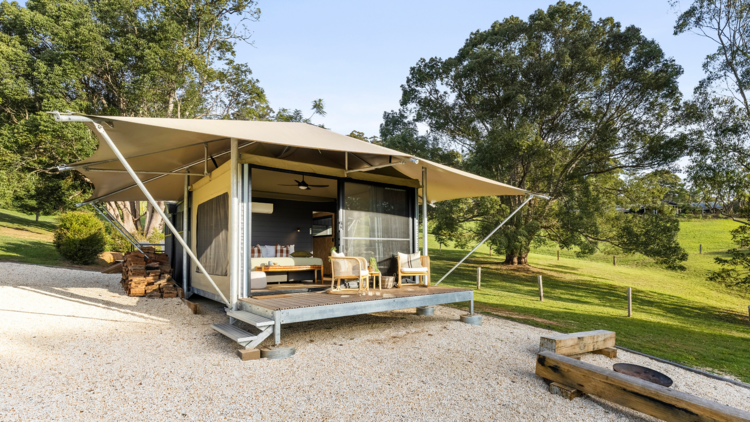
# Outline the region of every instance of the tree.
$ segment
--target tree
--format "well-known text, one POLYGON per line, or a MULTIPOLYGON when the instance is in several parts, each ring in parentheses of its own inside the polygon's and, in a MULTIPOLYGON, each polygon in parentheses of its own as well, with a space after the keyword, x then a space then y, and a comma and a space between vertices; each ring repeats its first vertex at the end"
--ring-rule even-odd
MULTIPOLYGON (((538 10, 525 21, 514 16, 493 24, 490 29, 473 33, 455 57, 422 59, 412 68, 402 91, 402 113, 413 115, 416 122, 422 122, 451 149, 458 149, 464 156, 462 167, 487 177, 550 196, 551 200, 534 200, 491 239, 494 250, 505 255, 507 264, 525 263, 532 239, 554 241, 564 248, 576 247, 583 253, 592 253, 603 243, 615 244, 627 252, 641 252, 673 267, 687 258, 675 239, 679 227, 674 216, 665 213, 636 220, 615 211, 616 201, 628 191, 617 175, 668 167, 681 157, 686 140, 673 134, 681 97, 676 80, 683 70, 663 53, 657 42, 645 38, 637 27, 623 28, 611 18, 594 21, 589 10, 580 4, 557 3, 544 11, 538 10), (662 247, 643 248, 648 239, 662 247)), ((525 199, 520 196, 455 201, 441 206, 457 208, 455 213, 446 213, 441 229, 454 234, 457 243, 466 237, 464 231, 473 231, 473 239, 484 236, 525 199)))
MULTIPOLYGON (((23 6, 5 1, 0 4, 0 165, 0 181, 10 183, 0 188, 0 204, 10 204, 29 212, 43 213, 60 208, 57 203, 51 203, 45 193, 63 187, 71 189, 64 193, 66 208, 73 204, 69 199, 89 196, 90 186, 59 183, 68 176, 56 175, 52 167, 85 159, 97 148, 96 138, 81 124, 56 125, 46 112, 54 110, 104 115, 152 117, 306 121, 299 110, 273 110, 248 65, 235 62, 235 48, 238 43, 253 43, 247 25, 259 19, 260 10, 253 0, 192 0, 185 2, 150 0, 140 2, 71 0, 56 2, 48 0, 30 0, 23 6)), ((107 206, 129 229, 142 231, 145 238, 162 223, 158 214, 143 204, 112 203, 107 206), (140 227, 141 213, 147 214, 145 227, 140 227)), ((324 115, 323 100, 315 100, 312 113, 324 115)), ((75 181, 87 182, 77 173, 75 181)))
POLYGON ((722 267, 717 271, 713 271, 707 279, 731 287, 746 287, 750 286, 750 252, 747 247, 750 246, 750 225, 741 225, 731 231, 732 239, 739 247, 729 250, 730 258, 726 258, 718 257, 714 258, 716 264, 722 267))
POLYGON ((718 50, 706 57, 702 66, 707 75, 695 89, 693 99, 687 103, 683 113, 684 123, 690 138, 691 163, 688 167, 689 178, 704 203, 712 203, 721 214, 743 224, 745 202, 750 192, 750 180, 747 175, 750 170, 750 103, 746 92, 750 86, 750 47, 748 39, 750 35, 750 1, 697 0, 684 12, 679 15, 674 30, 675 35, 692 32, 715 42, 718 50))
MULTIPOLYGON (((691 32, 716 42, 717 50, 705 58, 703 65, 706 76, 695 90, 707 92, 713 88, 720 87, 742 106, 746 114, 750 117, 750 101, 746 92, 750 85, 750 2, 746 0, 695 0, 689 8, 678 16, 674 29, 674 35, 691 32)), ((670 0, 674 8, 679 5, 678 0, 670 0)))

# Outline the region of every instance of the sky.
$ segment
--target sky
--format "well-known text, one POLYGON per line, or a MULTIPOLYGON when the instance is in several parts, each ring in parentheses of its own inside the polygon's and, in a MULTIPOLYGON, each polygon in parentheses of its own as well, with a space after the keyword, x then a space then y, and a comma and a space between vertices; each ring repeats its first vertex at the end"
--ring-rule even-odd
MULTIPOLYGON (((264 89, 273 108, 302 109, 308 117, 313 99, 324 98, 327 117, 316 116, 312 119, 338 133, 349 134, 353 129, 363 132, 368 136, 378 135, 383 112, 398 109, 402 86, 411 68, 421 58, 454 56, 472 32, 489 28, 492 23, 513 15, 526 20, 534 10, 547 8, 553 1, 484 1, 466 0, 458 2, 412 0, 368 2, 323 0, 319 1, 283 0, 273 1, 259 0, 262 20, 248 25, 253 34, 254 45, 238 45, 237 61, 248 63, 264 89)), ((678 81, 684 97, 690 97, 695 86, 703 78, 702 61, 716 48, 710 41, 693 34, 672 35, 678 8, 686 9, 690 3, 685 1, 674 10, 667 0, 644 0, 613 1, 585 1, 595 19, 611 16, 625 26, 635 25, 640 28, 645 36, 658 42, 666 54, 683 67, 684 73, 678 81)))

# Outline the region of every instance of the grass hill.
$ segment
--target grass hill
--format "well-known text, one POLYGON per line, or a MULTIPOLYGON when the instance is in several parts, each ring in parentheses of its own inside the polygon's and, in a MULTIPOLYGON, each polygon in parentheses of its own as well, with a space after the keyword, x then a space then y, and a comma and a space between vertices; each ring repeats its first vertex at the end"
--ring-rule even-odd
MULTIPOLYGON (((714 219, 682 221, 679 242, 690 253, 685 272, 671 271, 655 265, 651 260, 639 255, 618 257, 617 267, 612 265, 612 256, 599 254, 582 259, 576 258, 572 252, 562 252, 558 262, 555 247, 541 247, 531 252, 528 267, 510 268, 500 264, 502 257, 490 257, 486 248, 477 252, 444 281, 444 285, 469 288, 476 286, 476 266, 482 266, 482 287, 475 295, 475 305, 480 311, 563 332, 572 332, 602 329, 616 331, 619 345, 692 366, 734 375, 746 382, 750 381, 750 354, 746 353, 750 335, 748 312, 750 298, 745 294, 722 287, 706 280, 709 271, 716 268, 712 258, 733 247, 729 231, 738 224, 731 221, 714 219), (627 318, 627 287, 633 288, 633 317, 627 318), (537 275, 542 275, 544 282, 544 302, 538 300, 537 275), (703 254, 698 253, 699 244, 703 244, 703 254)), ((468 251, 445 248, 440 252, 435 241, 430 252, 435 283, 468 251)))

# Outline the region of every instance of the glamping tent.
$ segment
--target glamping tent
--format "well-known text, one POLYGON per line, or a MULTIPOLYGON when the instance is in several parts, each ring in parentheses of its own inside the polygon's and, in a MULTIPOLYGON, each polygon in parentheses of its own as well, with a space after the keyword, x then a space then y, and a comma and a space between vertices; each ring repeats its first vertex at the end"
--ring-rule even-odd
MULTIPOLYGON (((347 297, 312 293, 312 287, 282 303, 255 299, 267 289, 253 283, 253 274, 270 261, 274 265, 263 271, 267 281, 286 282, 320 279, 329 269, 328 257, 331 246, 348 256, 374 258, 384 276, 395 273, 394 255, 419 252, 418 217, 423 219, 422 255, 428 255, 426 208, 429 203, 459 198, 495 195, 530 195, 524 190, 304 123, 143 118, 77 115, 53 113, 58 122, 84 122, 99 139, 99 149, 87 160, 58 167, 82 172, 95 186, 93 196, 84 205, 110 201, 148 200, 156 207, 155 200, 176 202, 165 217, 173 267, 181 269, 175 277, 182 282, 186 295, 197 294, 226 304, 230 322, 213 327, 246 347, 253 347, 272 333, 279 344, 281 324, 310 320, 463 301, 474 302, 471 290, 431 287, 423 289, 398 289, 347 297), (253 334, 231 324, 238 318, 260 332, 253 334), (313 256, 301 256, 293 252, 309 251, 313 256), (285 266, 287 271, 273 271, 285 266)), ((285 293, 297 293, 300 289, 286 289, 285 293)))

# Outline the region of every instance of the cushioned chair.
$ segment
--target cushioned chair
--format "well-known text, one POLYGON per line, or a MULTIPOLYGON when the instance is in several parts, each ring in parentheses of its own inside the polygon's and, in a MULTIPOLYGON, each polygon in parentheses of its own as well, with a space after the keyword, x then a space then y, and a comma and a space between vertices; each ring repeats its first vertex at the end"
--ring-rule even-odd
POLYGON ((347 257, 342 254, 333 253, 336 254, 331 256, 332 282, 330 293, 342 293, 355 290, 353 289, 342 289, 340 285, 342 279, 347 280, 358 280, 358 292, 369 290, 367 262, 363 257, 347 257))
POLYGON ((430 261, 428 256, 419 256, 419 266, 416 266, 414 262, 409 262, 410 258, 413 258, 415 254, 403 254, 399 253, 396 258, 398 263, 397 275, 398 287, 401 288, 401 281, 403 277, 408 277, 415 276, 419 281, 419 277, 423 277, 424 281, 424 284, 418 284, 424 287, 430 287, 430 261))

